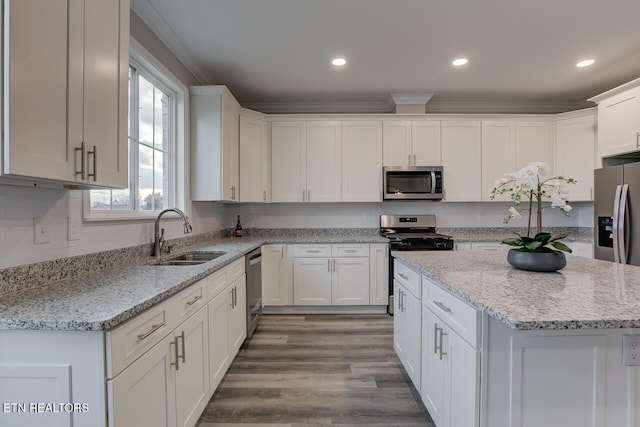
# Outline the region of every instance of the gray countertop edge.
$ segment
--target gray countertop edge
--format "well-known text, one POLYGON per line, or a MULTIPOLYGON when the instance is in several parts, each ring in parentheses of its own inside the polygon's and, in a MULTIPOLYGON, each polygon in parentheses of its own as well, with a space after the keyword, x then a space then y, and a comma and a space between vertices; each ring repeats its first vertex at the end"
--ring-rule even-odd
POLYGON ((395 258, 395 255, 401 255, 402 252, 392 251, 390 255, 412 270, 427 277, 431 282, 475 308, 487 314, 512 329, 525 331, 542 330, 565 330, 588 329, 615 329, 640 328, 640 319, 627 319, 623 320, 617 319, 584 320, 560 321, 531 321, 527 322, 519 321, 515 321, 504 314, 479 300, 473 296, 466 293, 455 287, 454 287, 434 276, 428 271, 400 258, 395 258))
MULTIPOLYGON (((173 284, 167 289, 151 296, 143 301, 135 303, 130 307, 109 318, 90 321, 43 319, 25 317, 20 319, 0 318, 0 330, 16 329, 25 330, 67 330, 90 331, 109 331, 151 307, 167 299, 202 279, 216 272, 244 256, 251 251, 265 244, 313 244, 366 243, 388 243, 388 239, 378 236, 362 235, 364 236, 314 236, 310 237, 300 236, 281 236, 234 238, 228 238, 206 242, 182 248, 171 256, 193 250, 216 250, 217 246, 223 245, 248 243, 246 247, 233 253, 194 267, 198 269, 204 267, 201 271, 195 272, 186 279, 173 284)), ((149 266, 159 261, 153 258, 148 258, 143 262, 121 268, 108 268, 81 278, 68 279, 43 285, 46 286, 74 286, 74 283, 89 278, 96 280, 107 277, 118 272, 139 269, 149 266)), ((29 292, 38 292, 33 288, 29 288, 29 292)), ((182 269, 186 267, 167 267, 182 269)), ((152 268, 163 268, 155 266, 152 268)))

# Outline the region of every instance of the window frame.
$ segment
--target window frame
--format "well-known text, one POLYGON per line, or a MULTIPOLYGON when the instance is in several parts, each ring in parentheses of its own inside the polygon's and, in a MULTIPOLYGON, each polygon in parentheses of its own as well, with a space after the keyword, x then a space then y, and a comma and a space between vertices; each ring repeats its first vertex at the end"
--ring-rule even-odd
MULTIPOLYGON (((188 88, 170 71, 138 42, 134 38, 130 38, 130 53, 129 64, 141 72, 144 77, 162 90, 168 92, 174 98, 172 104, 170 112, 172 118, 169 131, 172 135, 173 141, 169 149, 171 159, 168 167, 170 191, 173 197, 168 202, 167 207, 178 207, 190 216, 190 209, 186 202, 189 196, 188 191, 188 148, 189 113, 188 106, 188 88)), ((153 220, 159 211, 139 211, 139 200, 134 200, 135 210, 91 210, 90 201, 90 190, 84 190, 82 199, 83 221, 118 221, 153 220)), ((129 162, 137 161, 137 144, 130 144, 129 151, 129 162)), ((129 188, 134 188, 138 181, 138 176, 129 176, 129 188)), ((129 131, 126 136, 129 140, 129 131)))

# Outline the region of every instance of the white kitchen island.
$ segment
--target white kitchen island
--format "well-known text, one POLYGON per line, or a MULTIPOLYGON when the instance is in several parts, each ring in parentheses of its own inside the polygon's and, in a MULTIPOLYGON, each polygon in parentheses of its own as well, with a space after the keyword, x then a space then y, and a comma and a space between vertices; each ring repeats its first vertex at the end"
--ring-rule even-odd
POLYGON ((536 273, 516 270, 507 263, 505 254, 474 252, 411 252, 392 252, 396 260, 394 279, 397 303, 395 323, 400 325, 394 342, 396 350, 438 427, 520 427, 531 426, 560 427, 575 426, 612 427, 636 427, 640 425, 640 367, 626 365, 633 356, 632 350, 626 351, 623 359, 623 340, 640 339, 640 268, 569 256, 566 267, 558 273, 536 273))

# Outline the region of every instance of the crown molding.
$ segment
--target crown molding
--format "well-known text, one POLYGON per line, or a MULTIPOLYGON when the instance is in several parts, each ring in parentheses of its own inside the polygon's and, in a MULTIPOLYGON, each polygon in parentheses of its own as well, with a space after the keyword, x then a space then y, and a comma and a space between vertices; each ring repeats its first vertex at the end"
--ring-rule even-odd
POLYGON ((588 99, 588 101, 598 103, 604 99, 606 99, 610 97, 618 94, 627 90, 640 86, 640 78, 638 78, 614 88, 595 96, 588 99))
POLYGON ((393 102, 397 105, 424 105, 428 103, 434 94, 432 93, 418 93, 414 94, 402 93, 393 93, 390 95, 393 102))
POLYGON ((344 113, 348 114, 367 113, 388 113, 392 112, 395 105, 391 99, 386 101, 374 102, 266 102, 242 103, 242 107, 267 114, 299 114, 310 113, 314 114, 327 113, 344 113))
POLYGON ((147 0, 131 0, 131 8, 134 12, 154 33, 197 79, 199 83, 205 85, 214 84, 214 79, 205 69, 200 66, 164 19, 159 14, 147 0))
POLYGON ((426 113, 447 114, 445 113, 460 114, 554 114, 594 107, 592 103, 584 101, 576 102, 557 102, 553 103, 547 102, 487 102, 477 101, 469 102, 431 101, 426 108, 426 113))

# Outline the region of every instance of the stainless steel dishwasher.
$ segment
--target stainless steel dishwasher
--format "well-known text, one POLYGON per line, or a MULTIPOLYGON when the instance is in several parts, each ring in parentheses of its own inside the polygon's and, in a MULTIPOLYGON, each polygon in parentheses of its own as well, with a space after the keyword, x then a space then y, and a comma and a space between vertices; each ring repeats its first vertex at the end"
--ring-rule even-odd
POLYGON ((257 326, 259 320, 262 314, 262 300, 261 277, 261 248, 257 248, 246 255, 245 259, 246 275, 247 285, 246 283, 247 295, 247 339, 252 336, 257 326))

